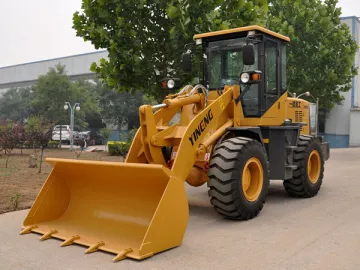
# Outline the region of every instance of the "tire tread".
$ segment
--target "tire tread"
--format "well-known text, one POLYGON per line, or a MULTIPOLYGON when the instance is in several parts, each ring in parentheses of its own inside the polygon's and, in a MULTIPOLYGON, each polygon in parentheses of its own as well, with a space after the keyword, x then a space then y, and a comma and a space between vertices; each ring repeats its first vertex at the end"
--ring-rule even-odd
MULTIPOLYGON (((210 169, 208 174, 209 180, 207 184, 209 188, 208 194, 215 211, 221 215, 229 219, 242 220, 250 219, 258 215, 262 209, 265 202, 266 194, 265 195, 256 210, 249 211, 240 206, 237 189, 237 178, 234 174, 235 168, 239 167, 239 156, 251 147, 255 147, 259 149, 266 158, 265 148, 257 141, 252 139, 240 137, 234 137, 224 141, 219 145, 216 146, 210 164, 210 169)), ((268 169, 268 163, 267 158, 266 159, 267 171, 268 169)), ((264 180, 264 185, 269 182, 264 180)), ((267 194, 267 186, 266 188, 266 192, 267 194)))
POLYGON ((324 168, 324 164, 322 154, 320 150, 321 168, 321 172, 319 177, 318 184, 312 185, 308 183, 307 174, 307 154, 311 149, 312 145, 319 143, 314 137, 301 135, 299 138, 298 147, 294 151, 294 165, 296 165, 297 169, 293 171, 293 178, 285 181, 283 183, 285 189, 288 194, 294 197, 309 198, 315 196, 319 191, 322 183, 324 168))

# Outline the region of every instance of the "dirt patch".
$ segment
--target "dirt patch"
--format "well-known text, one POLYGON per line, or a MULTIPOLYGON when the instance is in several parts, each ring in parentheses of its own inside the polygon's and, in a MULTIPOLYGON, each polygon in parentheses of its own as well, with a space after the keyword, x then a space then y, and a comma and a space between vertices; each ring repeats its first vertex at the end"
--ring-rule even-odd
MULTIPOLYGON (((20 150, 14 150, 10 158, 8 168, 5 168, 5 155, 0 152, 0 214, 11 211, 30 208, 51 170, 51 166, 43 161, 42 172, 38 174, 38 168, 29 168, 29 156, 34 151, 25 149, 21 155, 20 150)), ((109 156, 108 153, 100 152, 83 152, 78 160, 92 160, 113 161, 122 162, 124 158, 116 156, 109 156)), ((70 152, 68 149, 54 150, 48 149, 44 151, 44 160, 47 157, 72 159, 76 158, 74 152, 70 152)))

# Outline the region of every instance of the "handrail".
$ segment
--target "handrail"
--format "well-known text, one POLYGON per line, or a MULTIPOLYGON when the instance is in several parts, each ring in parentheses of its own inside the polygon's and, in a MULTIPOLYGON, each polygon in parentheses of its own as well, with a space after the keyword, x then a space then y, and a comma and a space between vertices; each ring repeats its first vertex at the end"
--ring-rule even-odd
POLYGON ((201 89, 202 89, 204 94, 205 94, 205 108, 207 105, 207 101, 209 93, 209 92, 207 88, 200 84, 197 85, 192 89, 190 93, 186 95, 186 97, 190 96, 194 94, 196 90, 201 89))

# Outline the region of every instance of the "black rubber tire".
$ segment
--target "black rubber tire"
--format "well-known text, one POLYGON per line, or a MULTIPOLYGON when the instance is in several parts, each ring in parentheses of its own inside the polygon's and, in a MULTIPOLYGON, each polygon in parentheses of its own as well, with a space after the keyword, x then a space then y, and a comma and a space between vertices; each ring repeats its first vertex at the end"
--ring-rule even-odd
POLYGON ((255 140, 242 137, 237 137, 228 139, 217 145, 214 150, 210 164, 208 185, 209 189, 208 193, 210 197, 210 201, 216 212, 228 219, 241 220, 247 220, 256 217, 262 209, 268 192, 269 180, 269 167, 266 152, 262 144, 255 140), (242 172, 247 161, 252 157, 256 157, 260 162, 263 168, 263 184, 261 192, 256 201, 252 202, 248 201, 243 193, 242 184, 242 172))
POLYGON ((293 178, 289 180, 285 180, 283 184, 288 194, 294 197, 305 198, 309 198, 315 196, 319 191, 321 187, 323 179, 324 171, 324 160, 320 141, 314 137, 300 135, 297 149, 294 150, 294 164, 298 167, 293 173, 293 178), (313 150, 317 150, 320 155, 320 162, 321 162, 319 179, 315 184, 311 183, 308 176, 307 170, 309 155, 313 150))

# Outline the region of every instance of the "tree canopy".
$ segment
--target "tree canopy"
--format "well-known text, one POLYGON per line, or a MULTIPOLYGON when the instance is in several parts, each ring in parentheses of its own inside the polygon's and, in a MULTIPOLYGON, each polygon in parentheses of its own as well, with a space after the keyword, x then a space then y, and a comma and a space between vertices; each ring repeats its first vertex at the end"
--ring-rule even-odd
POLYGON ((76 111, 75 124, 76 125, 83 128, 88 124, 85 121, 86 114, 93 114, 99 111, 98 100, 98 96, 95 90, 95 85, 89 82, 81 81, 71 81, 65 70, 65 66, 58 65, 55 67, 49 69, 48 73, 40 76, 33 88, 34 92, 34 99, 32 102, 34 108, 38 115, 39 115, 51 122, 55 121, 56 123, 61 124, 70 123, 69 110, 65 111, 64 108, 65 102, 69 102, 73 107, 76 103, 80 103, 80 111, 76 111))
POLYGON ((34 94, 31 88, 27 87, 28 88, 14 88, 10 89, 3 94, 0 98, 0 119, 13 121, 18 122, 22 122, 31 115, 34 111, 31 103, 33 98, 34 98, 34 94))
POLYGON ((100 108, 100 113, 103 119, 108 123, 113 125, 118 126, 119 130, 123 126, 128 125, 128 129, 139 128, 139 107, 144 104, 146 99, 144 95, 141 91, 137 91, 133 93, 123 92, 119 92, 113 89, 109 89, 106 84, 99 81, 97 84, 97 91, 100 96, 100 100, 99 104, 100 108))
POLYGON ((209 0, 205 1, 185 0, 147 0, 123 1, 107 0, 95 1, 83 0, 81 12, 76 12, 73 17, 73 26, 79 36, 87 41, 91 41, 95 48, 103 48, 109 51, 109 60, 102 59, 100 64, 92 64, 91 69, 99 74, 111 88, 121 91, 133 91, 140 90, 153 96, 159 101, 167 94, 160 86, 159 82, 162 78, 175 76, 181 78, 184 84, 191 78, 181 73, 180 60, 185 45, 193 42, 193 34, 254 24, 262 25, 291 38, 291 42, 288 48, 288 91, 299 93, 309 91, 315 96, 320 98, 321 105, 325 108, 331 108, 343 100, 342 92, 349 91, 351 79, 356 73, 353 63, 357 47, 346 24, 340 21, 341 10, 336 6, 339 0, 259 0, 255 1, 233 0, 209 0))
POLYGON ((90 68, 99 74, 107 83, 109 87, 121 91, 127 91, 131 92, 139 90, 152 95, 160 102, 167 93, 160 88, 160 79, 176 76, 185 79, 190 79, 180 72, 180 59, 186 44, 193 42, 193 34, 229 28, 255 23, 264 24, 267 7, 267 0, 242 1, 236 0, 208 0, 204 1, 192 0, 124 0, 120 1, 112 0, 104 0, 96 1, 82 0, 82 12, 76 12, 73 18, 74 28, 79 36, 86 41, 90 41, 97 48, 104 48, 108 50, 109 60, 102 59, 99 65, 93 64, 90 68))
POLYGON ((320 103, 323 108, 331 109, 336 104, 340 104, 343 99, 342 92, 346 92, 350 90, 352 77, 358 73, 353 64, 355 55, 358 48, 356 42, 353 38, 347 25, 340 21, 341 9, 337 7, 338 0, 303 0, 299 1, 287 0, 270 0, 268 27, 290 37, 291 41, 288 48, 288 59, 287 63, 288 83, 288 89, 292 92, 299 93, 309 91, 316 97, 319 97, 320 103))

